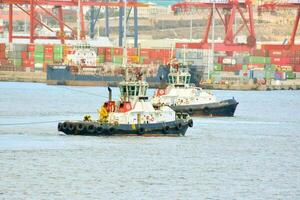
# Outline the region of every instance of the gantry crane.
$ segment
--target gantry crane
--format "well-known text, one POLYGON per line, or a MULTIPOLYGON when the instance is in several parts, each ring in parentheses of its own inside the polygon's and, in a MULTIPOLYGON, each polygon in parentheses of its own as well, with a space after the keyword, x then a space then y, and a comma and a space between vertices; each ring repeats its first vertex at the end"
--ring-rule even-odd
MULTIPOLYGON (((79 34, 81 39, 85 39, 85 24, 83 11, 83 7, 88 6, 101 7, 105 7, 106 11, 105 14, 106 18, 105 27, 105 31, 107 36, 109 35, 108 10, 109 7, 119 7, 119 45, 122 46, 123 35, 122 31, 124 12, 124 1, 122 0, 115 1, 105 0, 97 0, 93 1, 89 0, 0 0, 0 4, 9 5, 9 18, 8 22, 9 42, 11 43, 14 38, 25 38, 30 40, 30 43, 33 43, 35 39, 60 39, 63 44, 67 36, 64 33, 64 26, 72 30, 73 36, 74 39, 79 34), (13 12, 15 6, 25 13, 30 16, 30 31, 29 36, 19 36, 13 35, 13 12), (47 36, 37 35, 36 30, 38 24, 44 27, 50 31, 54 32, 52 28, 40 20, 39 20, 37 16, 38 10, 41 10, 47 14, 55 19, 59 24, 60 32, 51 37, 47 36), (70 7, 76 7, 79 9, 80 17, 79 22, 80 20, 80 33, 78 33, 71 27, 66 24, 63 19, 63 8, 67 6, 70 7), (45 7, 53 7, 53 9, 57 10, 57 16, 50 11, 45 7), (27 5, 28 9, 24 8, 24 5, 27 5)), ((137 48, 138 42, 138 32, 137 9, 139 7, 147 7, 147 4, 137 2, 137 0, 127 0, 127 5, 129 9, 129 13, 126 16, 128 20, 131 9, 134 8, 134 44, 137 48)), ((95 25, 96 21, 95 17, 96 16, 92 17, 93 25, 95 25)), ((91 28, 94 29, 94 26, 91 28)))
POLYGON ((206 49, 211 48, 212 44, 208 42, 209 33, 211 28, 212 21, 212 17, 214 12, 214 7, 218 17, 221 21, 224 27, 225 35, 224 39, 222 43, 215 43, 214 46, 215 51, 224 51, 228 52, 249 51, 256 47, 256 38, 254 28, 254 23, 252 5, 252 0, 246 0, 243 1, 239 0, 229 0, 225 3, 222 1, 216 1, 215 6, 212 0, 210 3, 194 2, 183 2, 172 5, 172 9, 175 13, 182 12, 187 12, 196 9, 209 9, 210 11, 208 17, 206 28, 201 42, 195 43, 177 43, 175 48, 181 48, 185 47, 187 48, 206 49), (246 26, 247 34, 247 43, 243 44, 237 43, 235 40, 236 36, 245 28, 246 26), (242 20, 242 24, 234 32, 234 25, 235 19, 238 13, 242 20))
POLYGON ((260 12, 269 11, 275 11, 278 9, 296 9, 297 11, 296 17, 294 23, 293 28, 288 44, 284 45, 265 45, 263 46, 267 49, 288 49, 292 50, 299 49, 300 51, 300 45, 296 45, 295 42, 295 40, 299 24, 300 18, 300 1, 298 1, 298 4, 295 0, 294 3, 290 2, 284 2, 286 3, 273 1, 272 2, 264 3, 258 6, 258 11, 260 15, 262 13, 260 12))

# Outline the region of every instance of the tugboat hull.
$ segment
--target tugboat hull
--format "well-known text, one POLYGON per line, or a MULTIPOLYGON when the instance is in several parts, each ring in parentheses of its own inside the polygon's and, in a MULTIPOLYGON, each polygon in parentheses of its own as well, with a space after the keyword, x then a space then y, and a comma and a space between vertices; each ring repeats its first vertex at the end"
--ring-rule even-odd
POLYGON ((206 104, 190 105, 183 105, 170 106, 174 111, 179 112, 186 112, 190 114, 188 115, 195 116, 223 116, 230 117, 234 116, 235 111, 238 104, 238 102, 234 99, 230 99, 222 101, 219 102, 206 104))
POLYGON ((193 121, 190 119, 189 121, 183 120, 177 120, 172 122, 149 124, 132 124, 134 125, 127 124, 113 125, 105 124, 101 124, 97 122, 75 121, 67 121, 58 124, 58 130, 68 135, 96 136, 184 136, 189 126, 193 126, 193 121))

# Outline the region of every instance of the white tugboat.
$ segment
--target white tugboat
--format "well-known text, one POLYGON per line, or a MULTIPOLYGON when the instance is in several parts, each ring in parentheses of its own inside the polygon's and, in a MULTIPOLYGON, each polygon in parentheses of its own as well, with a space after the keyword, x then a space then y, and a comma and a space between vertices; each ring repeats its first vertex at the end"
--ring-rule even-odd
POLYGON ((96 121, 91 120, 90 116, 85 116, 84 121, 67 121, 58 124, 58 130, 64 132, 65 134, 76 135, 98 136, 105 135, 134 135, 157 136, 184 136, 188 127, 193 127, 193 122, 187 114, 176 114, 169 106, 161 106, 154 108, 146 95, 148 83, 136 77, 132 77, 121 82, 119 86, 121 94, 120 101, 114 101, 110 98, 113 96, 109 87, 109 101, 105 102, 101 109, 99 111, 99 119, 96 121))
POLYGON ((152 100, 153 105, 158 107, 162 105, 167 105, 177 112, 186 112, 190 115, 199 116, 199 115, 218 116, 234 116, 235 111, 238 103, 234 98, 222 101, 218 101, 214 95, 206 91, 199 87, 195 87, 194 85, 190 84, 190 78, 191 76, 189 72, 188 67, 178 63, 172 63, 170 66, 170 72, 168 76, 168 84, 167 88, 163 89, 158 89, 155 94, 152 100))
MULTIPOLYGON (((127 64, 126 33, 126 28, 124 28, 124 37, 123 66, 125 70, 124 79, 119 85, 121 96, 119 101, 113 101, 111 89, 109 87, 109 100, 98 110, 99 116, 99 120, 92 120, 90 116, 85 116, 83 121, 66 121, 58 124, 58 131, 64 132, 65 134, 72 135, 100 136, 103 135, 123 135, 127 136, 132 135, 159 136, 163 135, 174 136, 184 136, 188 128, 193 126, 193 122, 190 118, 188 114, 178 114, 168 106, 158 106, 154 107, 148 99, 147 95, 148 83, 144 80, 142 75, 134 73, 134 67, 127 64)), ((124 27, 126 27, 126 16, 124 22, 124 27)), ((126 0, 125 1, 125 11, 126 9, 126 0)))

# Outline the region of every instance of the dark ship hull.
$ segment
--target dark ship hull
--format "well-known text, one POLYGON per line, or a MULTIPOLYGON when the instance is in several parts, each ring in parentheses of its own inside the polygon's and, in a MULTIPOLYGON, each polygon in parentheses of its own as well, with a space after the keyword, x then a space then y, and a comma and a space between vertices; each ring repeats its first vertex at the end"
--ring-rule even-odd
MULTIPOLYGON (((71 67, 67 65, 62 65, 56 64, 58 65, 47 65, 47 85, 59 85, 82 86, 117 86, 118 84, 123 78, 122 76, 111 75, 105 74, 80 74, 72 71, 71 67)), ((146 76, 146 80, 149 84, 150 87, 155 88, 163 86, 161 85, 166 85, 169 72, 169 67, 162 65, 158 67, 157 73, 153 76, 146 76)), ((193 75, 190 81, 196 85, 199 85, 200 80, 200 76, 197 71, 198 68, 194 66, 190 70, 193 75)))
POLYGON ((58 130, 68 135, 96 136, 184 136, 189 126, 192 127, 194 122, 191 119, 190 121, 179 119, 171 122, 150 124, 123 124, 117 125, 101 124, 97 122, 75 121, 67 121, 58 124, 58 130))
POLYGON ((180 105, 176 105, 170 106, 171 108, 177 112, 186 112, 190 114, 188 115, 195 116, 216 116, 233 117, 238 103, 235 99, 230 99, 222 101, 219 102, 206 104, 190 105, 186 105, 182 106, 180 105))

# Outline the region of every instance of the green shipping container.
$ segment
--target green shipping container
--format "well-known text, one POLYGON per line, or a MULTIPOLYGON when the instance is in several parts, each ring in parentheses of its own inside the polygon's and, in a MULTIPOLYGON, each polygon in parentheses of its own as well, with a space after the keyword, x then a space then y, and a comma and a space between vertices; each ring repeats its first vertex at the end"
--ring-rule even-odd
POLYGON ((265 71, 275 71, 276 69, 276 65, 272 64, 266 64, 265 67, 265 71))
POLYGON ((121 56, 114 56, 113 59, 113 63, 118 64, 122 64, 123 62, 123 57, 121 56))
POLYGON ((42 45, 35 45, 34 53, 35 51, 35 53, 38 52, 44 52, 44 46, 42 45))
POLYGON ((22 59, 14 59, 13 61, 13 65, 16 66, 21 66, 22 64, 22 59))
POLYGON ((296 78, 296 74, 290 71, 288 71, 284 74, 286 74, 286 79, 295 79, 296 78))
POLYGON ((248 66, 246 65, 242 65, 242 70, 243 72, 247 72, 248 70, 248 66))
POLYGON ((270 79, 274 79, 275 77, 275 71, 269 70, 267 71, 265 71, 265 79, 269 80, 270 79))
POLYGON ((218 63, 214 65, 214 71, 222 71, 222 65, 218 63))
POLYGON ((61 54, 54 54, 53 56, 53 60, 56 62, 58 62, 62 60, 63 59, 63 55, 61 54))
POLYGON ((99 55, 101 56, 97 56, 97 58, 96 62, 99 63, 104 63, 105 61, 105 56, 103 55, 99 55))
POLYGON ((61 54, 62 56, 63 52, 63 47, 60 45, 54 45, 53 52, 55 54, 61 54))
POLYGON ((249 56, 249 63, 254 64, 270 64, 271 61, 269 57, 265 57, 253 56, 249 56))

